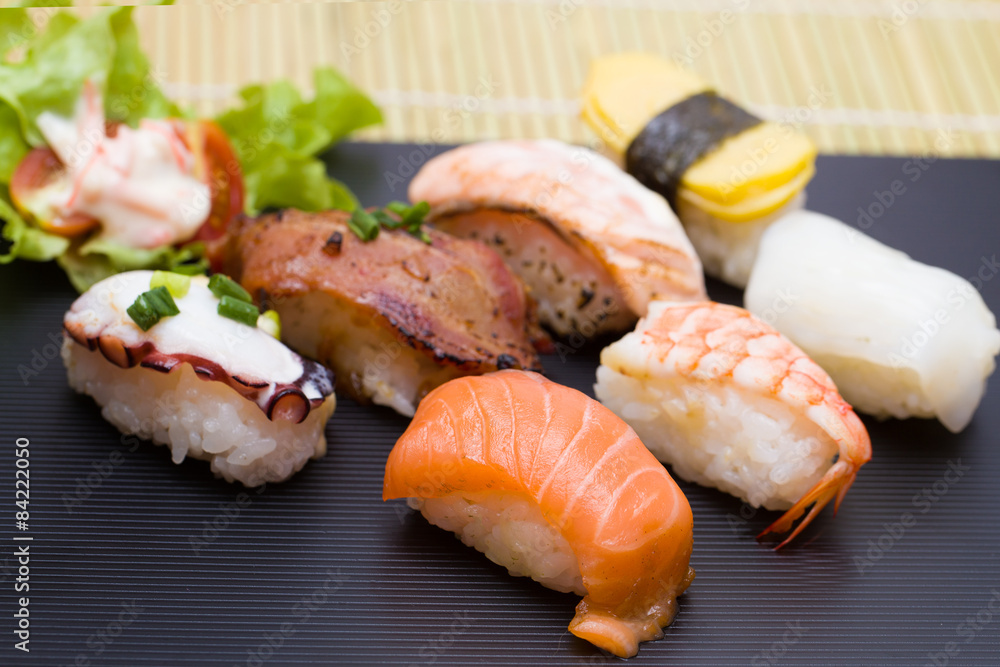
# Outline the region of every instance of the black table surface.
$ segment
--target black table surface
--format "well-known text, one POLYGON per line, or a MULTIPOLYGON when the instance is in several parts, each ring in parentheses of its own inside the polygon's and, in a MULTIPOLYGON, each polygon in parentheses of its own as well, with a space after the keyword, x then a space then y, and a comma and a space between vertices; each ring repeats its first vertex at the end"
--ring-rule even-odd
MULTIPOLYGON (((0 665, 291 665, 309 664, 502 665, 596 665, 617 661, 566 631, 578 598, 515 577, 398 503, 381 502, 384 459, 408 421, 385 408, 361 407, 343 398, 327 428, 329 453, 286 483, 257 492, 216 480, 202 461, 172 465, 167 447, 130 443, 102 419, 92 400, 71 392, 53 344, 74 293, 56 266, 20 262, 0 268, 0 472, 6 517, 0 521, 0 665), (15 439, 30 439, 30 518, 28 531, 15 530, 15 439), (30 597, 30 654, 14 649, 19 597, 30 597), (19 593, 16 549, 30 543, 29 591, 19 593)), ((777 513, 741 509, 741 502, 723 493, 680 482, 695 512, 695 582, 681 599, 679 615, 660 641, 643 644, 633 665, 1000 665, 1000 446, 1000 381, 994 378, 972 424, 957 436, 930 420, 886 421, 865 418, 875 449, 835 519, 829 509, 790 548, 776 553, 753 540, 777 513)), ((1000 312, 1000 280, 997 273, 1000 162, 823 156, 808 191, 810 208, 838 217, 916 258, 971 278, 994 313, 1000 312)), ((366 206, 405 198, 405 182, 435 148, 384 144, 343 144, 329 155, 330 170, 350 186, 366 206)), ((543 359, 549 377, 591 394, 598 349, 543 359)), ((710 280, 713 299, 740 304, 740 292, 710 280)))

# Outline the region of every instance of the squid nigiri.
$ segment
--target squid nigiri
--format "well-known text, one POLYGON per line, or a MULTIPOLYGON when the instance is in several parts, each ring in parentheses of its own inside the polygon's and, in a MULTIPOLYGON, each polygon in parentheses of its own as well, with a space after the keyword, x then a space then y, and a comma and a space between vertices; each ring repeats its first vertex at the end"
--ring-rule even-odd
POLYGON ((528 287, 537 304, 540 321, 560 336, 578 335, 588 338, 607 332, 621 332, 632 326, 653 299, 696 300, 706 299, 701 264, 679 222, 662 197, 649 190, 598 153, 551 140, 482 142, 454 149, 429 161, 412 181, 408 194, 413 201, 426 200, 432 207, 430 218, 436 228, 460 236, 478 239, 494 247, 528 287))
POLYGON ((870 439, 862 422, 840 395, 829 376, 783 335, 741 308, 710 302, 692 304, 657 302, 633 332, 602 350, 595 391, 598 399, 631 425, 656 457, 670 465, 681 478, 734 494, 753 506, 789 510, 763 533, 785 534, 810 505, 813 509, 778 547, 784 546, 803 530, 833 497, 838 508, 861 466, 871 458, 870 439))
POLYGON ((788 126, 762 120, 714 92, 706 82, 671 61, 646 53, 621 53, 594 60, 583 93, 583 117, 624 162, 626 170, 646 186, 663 195, 678 214, 708 273, 740 288, 746 285, 762 231, 784 214, 805 205, 804 189, 814 174, 816 148, 808 137, 788 126))
POLYGON ((529 576, 547 587, 584 596, 569 627, 572 633, 622 658, 637 654, 639 642, 659 638, 677 611, 676 599, 695 578, 690 566, 693 518, 687 500, 661 464, 645 448, 632 429, 592 398, 527 371, 506 370, 483 376, 451 380, 423 399, 411 424, 395 446, 387 460, 383 499, 405 498, 433 524, 451 531, 517 576, 529 576))
POLYGON ((994 357, 1000 352, 1000 336, 994 315, 970 282, 947 270, 922 264, 831 217, 800 210, 773 226, 765 235, 744 298, 748 310, 773 320, 774 326, 806 351, 832 376, 848 402, 858 410, 881 418, 936 417, 952 432, 962 431, 969 423, 986 390, 987 379, 995 369, 994 357))

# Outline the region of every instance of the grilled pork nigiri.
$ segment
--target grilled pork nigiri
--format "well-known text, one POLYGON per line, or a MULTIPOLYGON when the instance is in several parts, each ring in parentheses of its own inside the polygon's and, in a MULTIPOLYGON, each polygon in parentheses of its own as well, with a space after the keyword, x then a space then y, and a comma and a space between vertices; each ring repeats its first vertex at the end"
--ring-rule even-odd
POLYGON ((288 210, 258 217, 234 219, 224 242, 212 250, 214 263, 241 283, 263 307, 279 311, 283 341, 304 355, 319 360, 337 373, 338 389, 360 401, 389 406, 404 415, 412 416, 420 399, 437 386, 453 378, 509 368, 535 370, 541 367, 532 341, 543 347, 548 341, 534 323, 532 308, 521 283, 495 252, 479 242, 455 238, 430 229, 428 244, 401 230, 384 230, 372 241, 363 241, 348 228, 349 214, 342 211, 311 213, 288 210))

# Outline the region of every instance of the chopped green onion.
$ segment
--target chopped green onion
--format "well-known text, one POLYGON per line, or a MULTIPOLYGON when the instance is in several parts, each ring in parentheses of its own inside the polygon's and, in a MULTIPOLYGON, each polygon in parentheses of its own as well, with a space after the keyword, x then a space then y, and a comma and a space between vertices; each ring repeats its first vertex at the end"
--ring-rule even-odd
POLYGON ((267 310, 257 319, 257 326, 273 337, 280 340, 281 329, 280 316, 275 310, 267 310))
POLYGON ((422 201, 409 208, 403 215, 403 224, 409 228, 412 234, 414 227, 419 227, 423 222, 424 218, 430 210, 430 206, 427 201, 422 201))
POLYGON ((402 220, 393 217, 383 210, 376 210, 370 213, 383 227, 390 229, 395 229, 401 227, 403 224, 402 220))
POLYGON ((409 210, 410 206, 404 202, 398 201, 393 201, 385 206, 386 209, 402 217, 409 210))
POLYGON ((213 274, 209 281, 209 288, 217 297, 221 298, 228 296, 240 301, 252 304, 252 297, 244 288, 227 276, 220 274, 213 274))
POLYGON ((255 327, 260 316, 259 308, 252 304, 229 295, 225 295, 221 297, 217 310, 218 314, 251 327, 255 327))
POLYGON ((408 233, 428 244, 432 242, 430 236, 421 228, 425 217, 430 212, 430 206, 425 200, 411 206, 399 201, 392 201, 382 209, 369 212, 359 208, 354 211, 348 222, 349 228, 363 241, 370 241, 377 238, 380 228, 394 229, 405 228, 408 233))
POLYGON ((352 232, 363 241, 370 241, 375 239, 378 235, 380 227, 379 223, 373 215, 361 208, 356 208, 348 221, 348 225, 352 232))
POLYGON ((209 264, 207 259, 203 258, 191 263, 182 263, 174 265, 171 269, 171 272, 189 276, 200 275, 204 275, 207 271, 209 264))
POLYGON ((182 298, 188 293, 191 280, 190 276, 166 271, 154 271, 150 284, 151 289, 161 286, 165 286, 172 296, 178 298, 182 298))
POLYGON ((134 302, 126 311, 133 320, 143 331, 147 331, 163 317, 176 315, 180 312, 166 286, 159 286, 139 295, 134 302))

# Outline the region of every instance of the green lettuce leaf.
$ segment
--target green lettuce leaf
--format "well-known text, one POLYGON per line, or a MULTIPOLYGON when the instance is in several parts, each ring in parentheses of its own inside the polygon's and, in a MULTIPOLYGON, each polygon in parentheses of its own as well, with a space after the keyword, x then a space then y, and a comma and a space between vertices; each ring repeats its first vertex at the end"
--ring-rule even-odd
POLYGON ((239 92, 242 105, 219 116, 216 120, 229 136, 240 162, 246 186, 246 212, 253 215, 266 208, 291 207, 312 211, 333 208, 353 210, 358 202, 343 184, 327 176, 325 166, 316 156, 353 130, 381 122, 381 114, 372 101, 333 68, 319 68, 314 72, 315 96, 311 101, 303 101, 297 89, 288 81, 279 81, 266 85, 250 85, 239 92))
POLYGON ((69 241, 62 237, 47 233, 37 228, 28 226, 10 202, 9 194, 5 186, 0 186, 0 218, 4 223, 0 245, 0 264, 8 263, 17 257, 37 261, 50 261, 65 252, 69 245, 69 241))
POLYGON ((25 139, 21 129, 21 118, 17 109, 4 100, 0 98, 0 182, 9 183, 17 165, 31 148, 25 139))
POLYGON ((186 273, 198 272, 203 273, 207 268, 207 262, 203 259, 204 249, 201 243, 192 243, 180 248, 165 246, 153 249, 144 249, 128 247, 101 239, 94 239, 59 255, 57 261, 67 274, 72 284, 78 291, 83 292, 98 282, 117 273, 140 269, 163 270, 174 270, 183 265, 186 273))
POLYGON ((151 70, 148 60, 140 45, 138 32, 131 16, 133 7, 128 7, 109 15, 110 26, 117 45, 108 78, 105 93, 105 113, 109 120, 123 121, 135 127, 141 118, 158 118, 182 115, 180 109, 166 98, 160 88, 157 74, 151 70))

